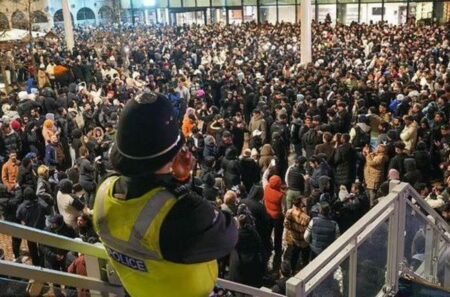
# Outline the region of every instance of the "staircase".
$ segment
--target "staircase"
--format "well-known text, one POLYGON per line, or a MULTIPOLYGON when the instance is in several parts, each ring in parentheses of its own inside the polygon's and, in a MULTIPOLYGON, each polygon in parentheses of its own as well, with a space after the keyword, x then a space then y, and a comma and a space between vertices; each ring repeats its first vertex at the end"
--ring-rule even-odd
MULTIPOLYGON (((361 219, 299 273, 287 281, 287 296, 292 297, 341 297, 415 296, 421 297, 420 292, 438 292, 434 296, 450 297, 446 289, 450 289, 450 227, 439 215, 424 202, 410 185, 402 183, 395 186, 389 195, 385 197, 361 219), (415 295, 402 295, 406 290, 413 291, 415 295)), ((13 235, 27 240, 78 252, 86 256, 87 277, 8 261, 0 261, 0 296, 18 296, 13 292, 14 288, 28 288, 27 292, 51 291, 55 296, 61 285, 77 289, 89 289, 91 296, 124 296, 125 292, 114 272, 108 264, 105 249, 101 244, 93 245, 10 222, 0 221, 0 234, 13 235)), ((216 285, 229 291, 248 296, 269 297, 282 296, 270 292, 264 288, 259 289, 220 279, 216 285)))

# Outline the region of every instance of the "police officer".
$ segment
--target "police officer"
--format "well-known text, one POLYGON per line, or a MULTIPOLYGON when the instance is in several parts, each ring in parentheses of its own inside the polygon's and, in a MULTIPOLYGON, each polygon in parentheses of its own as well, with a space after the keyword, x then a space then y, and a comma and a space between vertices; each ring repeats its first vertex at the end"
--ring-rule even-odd
POLYGON ((127 103, 120 117, 116 141, 112 149, 110 158, 113 167, 121 175, 107 178, 98 188, 94 208, 94 225, 108 253, 110 260, 127 292, 132 296, 191 297, 208 296, 214 287, 218 273, 216 260, 230 253, 237 241, 237 231, 232 219, 229 215, 214 210, 210 203, 191 191, 189 186, 181 184, 172 172, 173 162, 185 142, 180 134, 178 124, 169 100, 161 94, 146 89, 127 103))

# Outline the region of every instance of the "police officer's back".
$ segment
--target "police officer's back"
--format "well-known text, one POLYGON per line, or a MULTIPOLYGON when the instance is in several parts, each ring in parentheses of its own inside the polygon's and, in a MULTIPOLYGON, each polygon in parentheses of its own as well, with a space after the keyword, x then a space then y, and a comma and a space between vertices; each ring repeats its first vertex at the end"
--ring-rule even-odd
POLYGON ((213 289, 218 274, 216 259, 224 256, 232 250, 237 240, 237 231, 230 216, 214 210, 210 203, 191 191, 189 186, 183 185, 171 174, 172 162, 183 145, 183 140, 170 102, 162 95, 147 91, 127 103, 121 115, 115 144, 110 155, 112 165, 121 175, 106 179, 100 186, 97 193, 94 209, 94 224, 106 248, 112 263, 124 286, 131 296, 162 296, 166 297, 187 296, 207 296, 213 289))

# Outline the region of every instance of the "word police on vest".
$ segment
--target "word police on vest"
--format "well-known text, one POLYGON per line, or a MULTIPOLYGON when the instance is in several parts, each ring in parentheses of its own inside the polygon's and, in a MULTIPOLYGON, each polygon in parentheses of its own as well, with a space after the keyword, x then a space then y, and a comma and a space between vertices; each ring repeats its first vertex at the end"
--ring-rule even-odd
POLYGON ((147 272, 147 269, 145 264, 144 261, 130 257, 111 249, 112 248, 106 248, 109 255, 113 259, 121 264, 136 270, 143 272, 147 272))

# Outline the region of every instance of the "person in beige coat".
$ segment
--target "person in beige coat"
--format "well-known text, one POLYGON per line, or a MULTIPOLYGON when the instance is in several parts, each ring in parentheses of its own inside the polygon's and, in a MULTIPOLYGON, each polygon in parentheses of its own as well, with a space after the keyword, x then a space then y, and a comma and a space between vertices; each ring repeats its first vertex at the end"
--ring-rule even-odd
POLYGON ((256 109, 255 109, 253 113, 253 115, 250 121, 248 129, 249 130, 251 135, 253 135, 253 131, 258 130, 262 132, 261 136, 262 143, 265 143, 266 137, 266 122, 260 110, 256 109))
POLYGON ((366 162, 364 170, 364 176, 366 187, 368 191, 370 202, 371 208, 375 203, 376 194, 377 190, 384 180, 385 178, 385 166, 387 166, 389 160, 387 154, 387 150, 385 145, 378 145, 376 152, 370 152, 368 147, 363 148, 363 154, 366 158, 366 162))
POLYGON ((405 115, 404 118, 405 126, 400 135, 401 140, 405 143, 405 149, 406 149, 408 153, 412 153, 414 151, 417 140, 418 125, 417 124, 410 115, 405 115))

